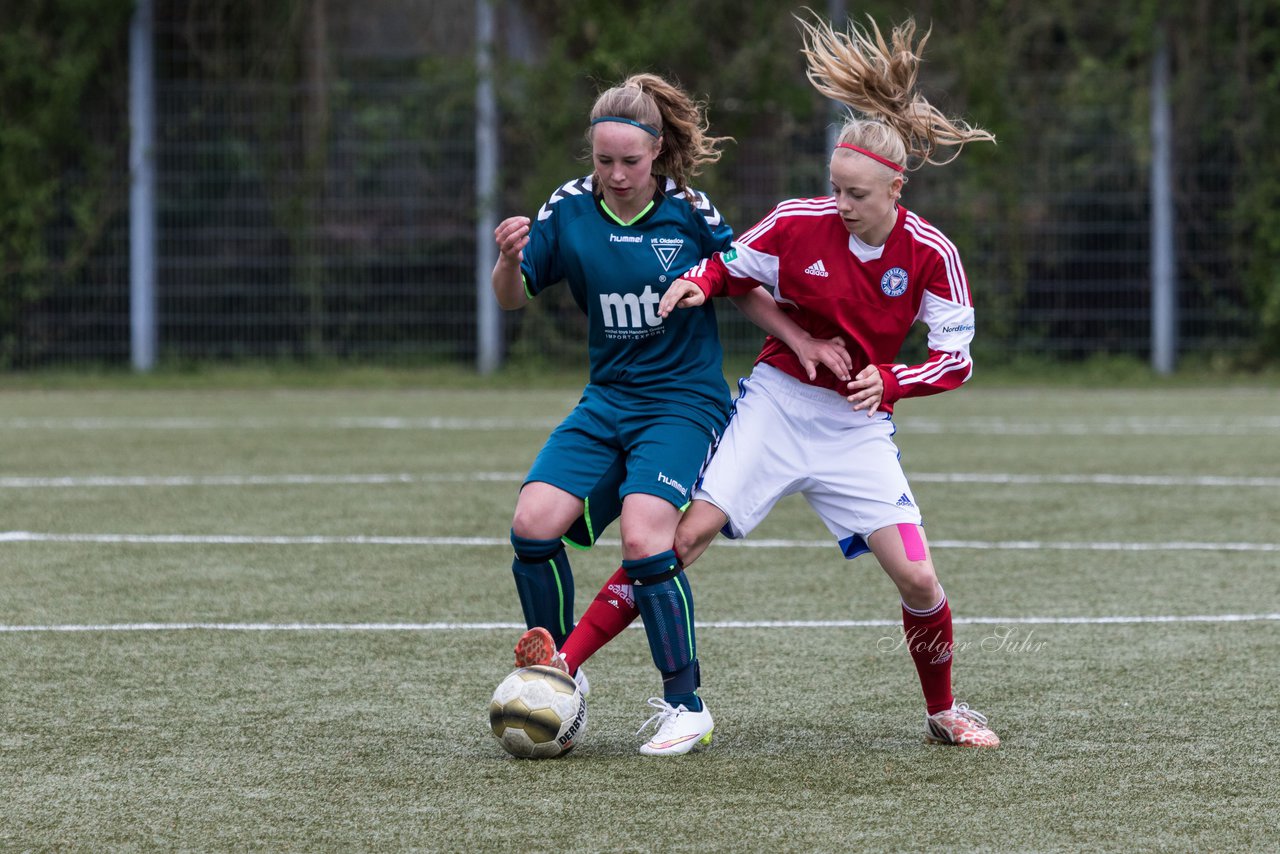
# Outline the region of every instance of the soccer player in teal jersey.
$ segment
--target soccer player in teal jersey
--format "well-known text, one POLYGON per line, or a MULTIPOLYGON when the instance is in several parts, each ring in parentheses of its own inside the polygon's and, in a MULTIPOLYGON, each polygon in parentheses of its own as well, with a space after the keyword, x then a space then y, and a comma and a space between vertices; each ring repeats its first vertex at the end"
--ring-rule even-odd
MULTIPOLYGON (((529 631, 517 646, 517 664, 553 663, 577 673, 557 650, 574 633, 573 578, 561 538, 586 515, 590 539, 621 512, 622 568, 606 583, 593 608, 616 590, 615 601, 630 600, 644 621, 653 660, 662 675, 664 697, 650 699, 657 733, 640 750, 649 755, 678 755, 710 742, 714 722, 700 695, 692 591, 672 548, 675 529, 698 476, 729 414, 730 396, 723 374, 716 319, 711 304, 662 318, 656 309, 669 283, 702 259, 730 247, 732 232, 708 198, 687 184, 703 163, 716 161, 722 139, 708 136, 701 106, 661 77, 642 73, 599 95, 590 117, 593 173, 559 188, 532 221, 520 216, 505 219, 494 232, 501 253, 491 279, 501 307, 514 310, 562 279, 589 320, 590 379, 577 406, 549 437, 523 484, 512 521, 513 572, 529 631)), ((764 290, 739 296, 738 306, 761 327, 792 342, 812 359, 838 360, 837 345, 816 341, 784 317, 764 290)))

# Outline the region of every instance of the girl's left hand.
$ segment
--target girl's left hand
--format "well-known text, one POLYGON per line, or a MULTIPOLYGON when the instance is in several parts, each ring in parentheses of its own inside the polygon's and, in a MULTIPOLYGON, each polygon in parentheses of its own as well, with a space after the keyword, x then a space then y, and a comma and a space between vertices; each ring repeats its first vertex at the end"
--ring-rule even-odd
POLYGON ((851 393, 847 395, 847 400, 852 403, 855 411, 866 410, 868 417, 874 416, 882 400, 884 388, 883 380, 877 365, 868 365, 860 371, 854 379, 846 385, 851 393))

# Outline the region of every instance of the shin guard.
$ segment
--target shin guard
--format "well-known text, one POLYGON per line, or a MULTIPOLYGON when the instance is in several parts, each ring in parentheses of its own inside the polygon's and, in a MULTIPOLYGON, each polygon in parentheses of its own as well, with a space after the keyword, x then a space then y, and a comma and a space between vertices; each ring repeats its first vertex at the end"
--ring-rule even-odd
POLYGON ((559 648, 573 629, 574 609, 574 589, 572 572, 563 545, 559 539, 543 540, 520 537, 512 532, 511 541, 515 551, 512 569, 527 627, 541 626, 549 631, 559 648))
POLYGON ((693 599, 687 578, 671 550, 640 560, 623 560, 623 567, 631 580, 636 603, 643 620, 654 663, 663 674, 664 692, 668 699, 693 697, 693 703, 685 702, 689 708, 696 710, 701 708, 694 695, 700 679, 697 662, 693 599))

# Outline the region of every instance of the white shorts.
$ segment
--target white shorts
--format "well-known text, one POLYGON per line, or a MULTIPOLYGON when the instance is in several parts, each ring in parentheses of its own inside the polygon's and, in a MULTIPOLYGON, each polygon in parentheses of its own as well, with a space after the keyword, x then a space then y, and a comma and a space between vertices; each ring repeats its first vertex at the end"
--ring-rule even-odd
POLYGON ((763 520, 781 497, 800 492, 837 540, 845 556, 850 559, 869 551, 865 538, 876 530, 893 524, 921 524, 921 516, 899 461, 899 452, 892 438, 896 429, 889 415, 878 412, 870 418, 835 392, 805 384, 770 366, 761 364, 740 384, 741 392, 724 435, 693 493, 693 498, 708 501, 720 508, 729 519, 723 532, 733 539, 745 537, 763 520))

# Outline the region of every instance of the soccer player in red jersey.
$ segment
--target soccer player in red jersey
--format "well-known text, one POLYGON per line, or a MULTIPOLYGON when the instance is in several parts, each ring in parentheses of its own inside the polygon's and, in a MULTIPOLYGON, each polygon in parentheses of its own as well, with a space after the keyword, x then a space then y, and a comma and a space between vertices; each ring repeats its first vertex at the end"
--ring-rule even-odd
POLYGON ((934 567, 916 501, 899 462, 891 413, 897 400, 955 389, 970 377, 974 314, 968 285, 956 246, 939 230, 899 203, 908 168, 949 163, 966 142, 994 141, 992 134, 941 114, 915 90, 916 74, 927 35, 914 43, 915 23, 910 20, 894 28, 888 43, 876 25, 839 34, 827 24, 802 22, 809 79, 821 93, 852 108, 830 160, 831 197, 785 201, 725 250, 700 263, 669 288, 659 305, 659 314, 702 305, 709 296, 734 295, 763 283, 790 318, 815 338, 842 338, 853 360, 853 380, 845 381, 824 369, 811 378, 784 342, 768 337, 750 377, 743 380, 733 417, 676 532, 676 549, 685 567, 696 561, 719 530, 734 538, 746 536, 783 496, 800 492, 834 535, 847 559, 871 551, 899 591, 906 642, 918 673, 926 703, 925 738, 933 743, 995 748, 1000 742, 983 715, 956 701, 951 691, 952 615, 934 567), (919 365, 895 363, 909 330, 917 320, 928 327, 928 358, 919 365))

